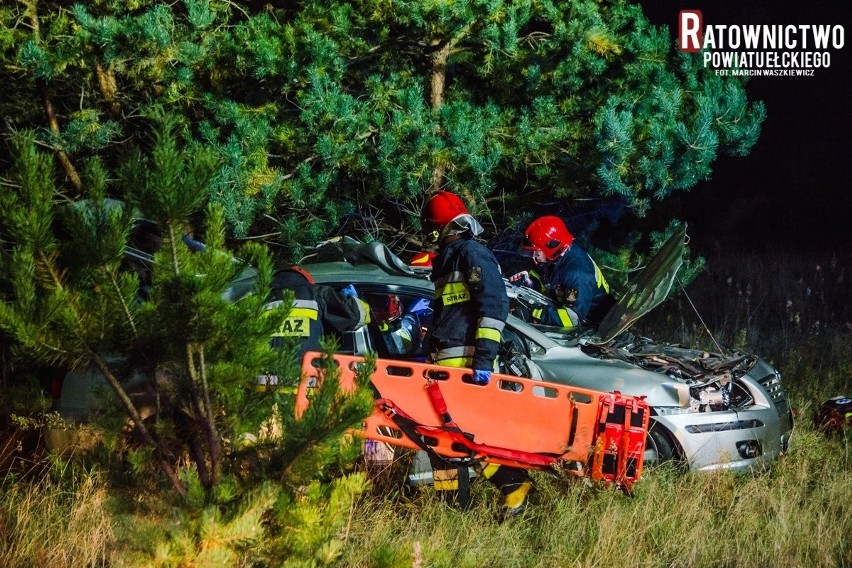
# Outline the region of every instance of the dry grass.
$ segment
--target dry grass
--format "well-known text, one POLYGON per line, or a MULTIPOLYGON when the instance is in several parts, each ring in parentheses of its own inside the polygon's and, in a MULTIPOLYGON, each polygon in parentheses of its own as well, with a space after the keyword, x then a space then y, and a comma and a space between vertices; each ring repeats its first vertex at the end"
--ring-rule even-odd
POLYGON ((411 501, 394 505, 373 497, 361 505, 349 533, 342 566, 443 566, 550 567, 640 566, 657 567, 728 566, 760 567, 780 564, 790 568, 852 566, 852 477, 852 453, 844 441, 826 441, 821 435, 803 426, 793 451, 779 462, 773 471, 752 477, 726 473, 680 474, 664 467, 647 472, 632 498, 615 491, 589 487, 581 482, 566 483, 542 473, 536 476, 539 489, 535 504, 522 517, 502 526, 493 520, 496 492, 485 484, 475 483, 476 506, 468 514, 451 510, 426 491, 411 501))
POLYGON ((548 567, 552 566, 743 567, 785 566, 789 568, 852 566, 852 437, 832 441, 812 429, 811 420, 818 403, 833 395, 852 395, 852 305, 848 299, 850 254, 817 260, 812 257, 729 256, 709 259, 708 270, 687 291, 651 314, 640 331, 664 340, 713 348, 713 339, 727 346, 747 348, 763 356, 781 369, 789 396, 799 413, 791 450, 771 471, 751 477, 723 473, 682 475, 664 467, 646 472, 633 498, 575 483, 566 484, 538 473, 538 502, 523 518, 504 526, 493 522, 495 491, 484 484, 477 486, 477 506, 467 515, 449 509, 426 493, 409 502, 394 505, 375 499, 360 506, 342 565, 351 566, 447 566, 548 567), (690 304, 690 299, 713 334, 712 340, 690 304))
POLYGON ((58 481, 48 475, 36 481, 6 478, 0 485, 0 565, 5 568, 34 567, 69 568, 107 566, 110 547, 116 537, 113 531, 112 519, 107 509, 107 488, 95 474, 83 474, 73 479, 58 481))
MULTIPOLYGON (((535 502, 522 517, 502 526, 493 520, 499 495, 488 483, 474 482, 474 508, 466 514, 447 507, 426 490, 405 498, 397 492, 363 497, 336 538, 343 543, 342 556, 328 565, 360 567, 594 567, 603 566, 658 567, 747 567, 782 566, 789 568, 852 566, 852 438, 828 439, 810 426, 817 403, 832 395, 852 394, 852 303, 848 300, 849 257, 823 260, 760 257, 709 259, 710 270, 691 286, 689 295, 719 342, 753 350, 778 366, 799 416, 790 451, 770 471, 758 475, 682 474, 666 467, 647 470, 633 497, 537 472, 535 502)), ((117 508, 132 513, 110 518, 106 489, 95 476, 78 476, 69 482, 67 476, 60 481, 22 482, 8 479, 0 484, 0 566, 139 566, 139 538, 154 545, 165 537, 167 508, 134 513, 130 499, 117 508)), ((641 331, 664 340, 713 345, 683 295, 654 313, 641 331)), ((244 555, 239 566, 317 566, 320 558, 277 558, 271 563, 244 555)))

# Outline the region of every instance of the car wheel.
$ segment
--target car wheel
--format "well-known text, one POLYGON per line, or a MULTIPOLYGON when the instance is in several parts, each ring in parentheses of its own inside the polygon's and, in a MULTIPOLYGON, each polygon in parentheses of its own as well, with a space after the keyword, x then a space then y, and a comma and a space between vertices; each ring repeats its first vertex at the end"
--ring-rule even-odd
POLYGON ((677 445, 673 438, 666 428, 652 420, 650 424, 646 441, 646 447, 644 455, 644 466, 651 467, 670 462, 679 462, 681 458, 677 445))

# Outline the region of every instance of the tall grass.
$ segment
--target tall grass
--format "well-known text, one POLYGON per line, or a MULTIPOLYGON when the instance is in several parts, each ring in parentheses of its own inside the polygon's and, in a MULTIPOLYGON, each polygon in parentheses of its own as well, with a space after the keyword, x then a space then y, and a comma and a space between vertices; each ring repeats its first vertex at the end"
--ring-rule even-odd
POLYGON ((715 566, 747 567, 784 566, 789 568, 852 566, 852 478, 852 455, 847 441, 828 441, 807 426, 797 433, 796 447, 769 472, 754 476, 735 475, 727 472, 683 474, 664 466, 646 472, 631 498, 613 490, 587 486, 584 482, 559 480, 542 473, 535 474, 539 492, 523 516, 503 525, 494 522, 497 493, 485 484, 475 483, 476 506, 468 513, 452 510, 426 491, 411 502, 394 505, 375 497, 362 504, 350 529, 342 566, 500 567, 623 566, 672 567, 715 566))
POLYGON ((718 345, 754 351, 779 367, 798 418, 790 452, 768 472, 752 476, 727 473, 682 474, 664 466, 646 471, 633 497, 536 473, 537 503, 521 518, 503 526, 493 522, 497 493, 486 484, 476 484, 476 507, 467 514, 451 510, 425 492, 410 502, 391 504, 376 498, 361 504, 341 564, 348 566, 443 566, 548 567, 552 566, 745 567, 784 566, 790 568, 852 566, 852 435, 832 440, 813 428, 812 416, 820 401, 839 394, 852 395, 852 303, 848 298, 851 254, 817 259, 811 256, 716 255, 708 259, 708 269, 691 286, 642 320, 640 332, 656 338, 716 350, 718 345))
MULTIPOLYGON (((446 506, 427 489, 405 497, 397 491, 376 491, 357 502, 337 531, 334 549, 298 558, 271 557, 247 549, 235 566, 486 567, 761 567, 778 566, 789 568, 852 566, 852 433, 832 439, 812 427, 813 412, 821 400, 839 394, 852 395, 852 308, 848 298, 850 255, 817 259, 801 257, 710 257, 707 271, 683 293, 652 313, 639 331, 660 339, 713 349, 715 342, 756 352, 781 369, 788 393, 799 414, 790 450, 769 471, 753 475, 736 475, 726 472, 690 474, 665 466, 646 470, 633 496, 540 472, 533 473, 538 490, 523 516, 501 525, 494 520, 500 496, 492 486, 478 480, 473 483, 474 509, 464 513, 446 506), (693 303, 707 327, 695 315, 693 303)), ((121 493, 108 492, 97 476, 47 476, 40 482, 5 481, 0 484, 0 567, 37 566, 142 566, 150 554, 140 554, 139 542, 149 542, 151 550, 165 547, 170 536, 162 527, 176 525, 167 507, 142 507, 121 493), (110 500, 122 500, 119 507, 109 507, 110 500)), ((270 543, 282 535, 266 533, 270 543)))
POLYGON ((848 294, 852 281, 852 252, 827 253, 822 257, 781 252, 771 256, 752 254, 715 254, 707 258, 707 269, 685 290, 681 290, 640 322, 640 331, 658 338, 715 350, 717 343, 724 347, 744 349, 759 354, 782 370, 786 387, 803 407, 833 395, 852 394, 852 303, 848 294))
POLYGON ((0 565, 4 568, 31 567, 70 568, 108 566, 110 545, 117 539, 113 529, 113 520, 107 509, 107 489, 100 477, 92 472, 64 472, 59 477, 52 475, 18 478, 8 476, 0 482, 0 565))

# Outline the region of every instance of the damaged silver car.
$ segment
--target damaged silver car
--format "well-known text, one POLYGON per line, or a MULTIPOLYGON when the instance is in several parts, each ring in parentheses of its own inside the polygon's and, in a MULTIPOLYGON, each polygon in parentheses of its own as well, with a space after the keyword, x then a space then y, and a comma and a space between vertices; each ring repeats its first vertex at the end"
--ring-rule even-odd
MULTIPOLYGON (((673 460, 693 470, 730 469, 740 471, 766 467, 788 449, 793 427, 792 413, 778 371, 757 356, 743 352, 711 352, 663 343, 631 333, 628 326, 667 297, 681 262, 686 229, 681 229, 666 242, 595 332, 566 333, 558 329, 538 327, 510 314, 503 334, 500 361, 500 372, 607 392, 618 391, 627 395, 644 396, 652 411, 645 461, 649 465, 673 460)), ((390 296, 401 309, 394 321, 409 317, 409 329, 415 329, 413 340, 404 344, 394 340, 394 322, 377 321, 344 340, 343 351, 360 355, 373 350, 379 357, 422 361, 426 354, 423 340, 430 323, 430 311, 426 307, 433 294, 432 284, 423 273, 412 270, 380 243, 364 244, 342 241, 320 247, 302 263, 317 282, 341 288, 353 283, 362 299, 373 305, 386 305, 390 296)), ((549 300, 533 291, 506 283, 511 300, 528 306, 549 300)))
MULTIPOLYGON (((510 314, 503 333, 499 361, 502 373, 596 390, 645 397, 652 413, 645 457, 646 465, 673 461, 694 470, 728 469, 742 471, 766 467, 788 449, 794 422, 779 372, 758 356, 744 352, 720 350, 712 352, 659 342, 629 331, 631 324, 666 298, 682 261, 685 227, 673 234, 606 316, 597 330, 567 333, 560 329, 537 326, 510 314)), ((341 288, 354 284, 360 297, 371 305, 375 317, 370 325, 344 336, 341 352, 362 355, 373 351, 382 359, 425 360, 425 339, 431 323, 430 303, 434 290, 426 272, 411 269, 380 242, 364 243, 345 239, 320 245, 301 263, 319 283, 341 288)), ((81 420, 94 403, 95 387, 103 382, 93 373, 77 372, 67 375, 57 408, 64 417, 81 420)), ((532 290, 505 283, 512 303, 529 308, 546 304, 550 300, 532 290)), ((253 287, 254 273, 248 268, 227 294, 235 300, 253 287)))

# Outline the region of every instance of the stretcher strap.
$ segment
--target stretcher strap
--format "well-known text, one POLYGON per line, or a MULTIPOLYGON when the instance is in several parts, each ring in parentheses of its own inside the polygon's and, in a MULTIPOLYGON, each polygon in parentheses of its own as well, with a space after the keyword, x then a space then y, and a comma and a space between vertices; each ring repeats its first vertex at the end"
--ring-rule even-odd
POLYGON ((450 424, 442 427, 422 425, 417 422, 388 399, 378 399, 376 403, 377 408, 392 420, 416 444, 434 453, 434 448, 427 448, 422 436, 446 436, 453 442, 467 449, 470 453, 472 459, 487 461, 489 457, 516 462, 522 466, 541 468, 550 466, 557 462, 557 458, 552 456, 503 448, 473 442, 473 436, 464 432, 450 419, 450 424), (412 437, 407 430, 413 430, 418 436, 412 437))

